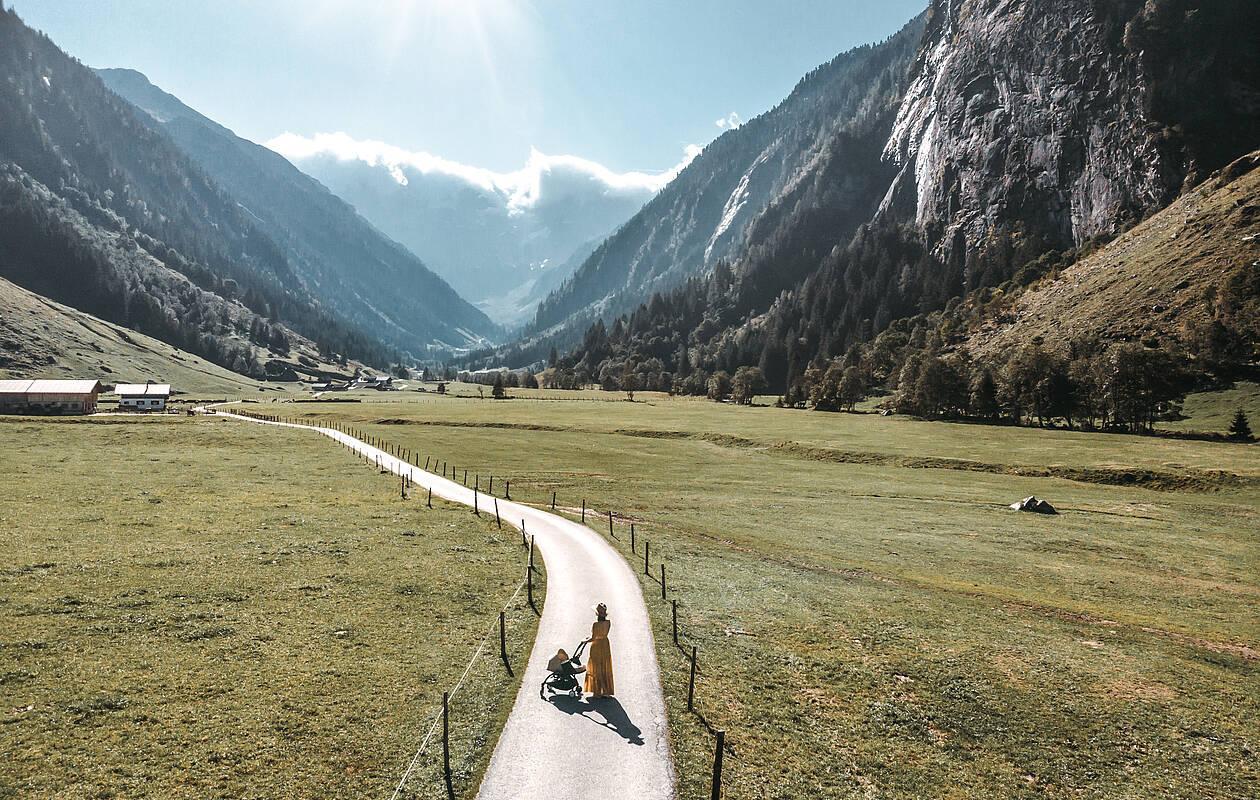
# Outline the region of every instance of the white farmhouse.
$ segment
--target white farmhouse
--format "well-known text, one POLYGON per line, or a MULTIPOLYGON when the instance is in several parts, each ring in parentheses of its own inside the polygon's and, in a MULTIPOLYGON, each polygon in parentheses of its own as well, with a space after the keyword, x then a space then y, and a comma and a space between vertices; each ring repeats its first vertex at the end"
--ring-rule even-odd
POLYGON ((151 382, 144 384, 118 384, 113 392, 119 397, 118 405, 120 410, 145 411, 164 411, 170 396, 171 388, 170 384, 156 384, 151 382))

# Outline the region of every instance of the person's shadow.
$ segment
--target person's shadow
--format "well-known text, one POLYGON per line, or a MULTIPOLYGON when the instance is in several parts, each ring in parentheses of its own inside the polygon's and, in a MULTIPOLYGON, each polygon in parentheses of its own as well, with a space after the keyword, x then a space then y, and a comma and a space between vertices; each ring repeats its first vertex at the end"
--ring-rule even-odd
POLYGON ((556 695, 550 700, 553 706, 567 714, 580 716, 617 733, 631 745, 645 745, 641 729, 631 721, 621 704, 615 697, 593 698, 586 700, 568 695, 556 695))

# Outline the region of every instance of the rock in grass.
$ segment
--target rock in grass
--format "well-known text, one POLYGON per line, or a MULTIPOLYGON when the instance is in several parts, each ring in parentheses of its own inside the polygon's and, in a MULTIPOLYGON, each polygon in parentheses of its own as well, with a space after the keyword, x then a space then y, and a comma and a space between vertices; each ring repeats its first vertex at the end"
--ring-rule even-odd
POLYGON ((1056 515, 1058 512, 1051 504, 1044 500, 1040 500, 1034 496, 1030 496, 1009 506, 1012 510, 1052 515, 1056 515))

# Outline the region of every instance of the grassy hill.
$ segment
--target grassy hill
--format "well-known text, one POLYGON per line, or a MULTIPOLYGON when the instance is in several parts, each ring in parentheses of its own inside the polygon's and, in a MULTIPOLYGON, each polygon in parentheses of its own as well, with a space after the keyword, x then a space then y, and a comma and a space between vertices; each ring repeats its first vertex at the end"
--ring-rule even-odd
POLYGON ((1255 327, 1256 295, 1245 289, 1247 281, 1255 282, 1260 251, 1260 151, 1243 158, 1102 249, 1024 292, 971 338, 971 349, 981 355, 992 355, 1040 338, 1049 344, 1063 344, 1095 335, 1105 341, 1142 341, 1150 344, 1191 343, 1206 323, 1225 314, 1248 317, 1234 322, 1239 328, 1255 327))
POLYGON ((0 376, 12 378, 97 378, 104 383, 141 382, 150 379, 171 383, 176 390, 184 392, 239 395, 268 387, 167 344, 42 297, 0 278, 0 376))

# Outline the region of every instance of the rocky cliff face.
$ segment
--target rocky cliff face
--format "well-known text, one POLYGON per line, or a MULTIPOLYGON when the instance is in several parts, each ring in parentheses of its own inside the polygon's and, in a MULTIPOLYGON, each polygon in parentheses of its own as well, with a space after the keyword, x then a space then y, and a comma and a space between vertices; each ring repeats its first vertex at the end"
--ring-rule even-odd
MULTIPOLYGON (((992 287, 1032 270, 1032 262, 1068 260, 1088 240, 1109 238, 1161 209, 1216 170, 1260 145, 1260 49, 1253 44, 1260 27, 1260 2, 1239 0, 933 0, 911 57, 886 61, 883 93, 867 87, 861 121, 812 119, 826 130, 814 139, 811 159, 788 159, 795 170, 769 199, 751 192, 747 222, 724 252, 733 269, 709 276, 704 287, 681 290, 626 319, 652 334, 627 333, 624 352, 632 359, 660 359, 667 369, 687 369, 675 354, 688 350, 691 365, 715 370, 757 363, 774 385, 811 358, 835 356, 904 317, 935 310, 979 287, 992 287)), ((654 231, 651 241, 686 241, 700 214, 678 215, 671 209, 695 207, 695 195, 686 193, 689 169, 657 201, 670 200, 670 210, 651 204, 629 225, 654 231)), ((564 290, 574 294, 605 257, 598 251, 564 290)), ((657 250, 650 266, 660 274, 677 267, 668 251, 657 250)), ((805 81, 825 94, 839 85, 805 81)), ((691 169, 718 174, 698 158, 691 169)), ((581 351, 577 365, 599 366, 581 351)))
POLYGON ((974 273, 990 260, 1020 263, 1049 250, 1071 248, 1094 236, 1113 234, 1173 201, 1189 176, 1192 180, 1257 143, 1240 143, 1222 157, 1219 134, 1203 143, 1183 94, 1194 91, 1241 127, 1256 131, 1255 83, 1246 89, 1248 71, 1254 76, 1254 61, 1228 41, 1232 27, 1257 14, 1236 3, 1139 2, 1135 0, 1055 0, 1051 2, 1013 2, 1009 0, 935 0, 923 47, 884 154, 902 168, 880 212, 885 217, 912 221, 946 270, 964 270, 970 286, 984 281, 974 273))

